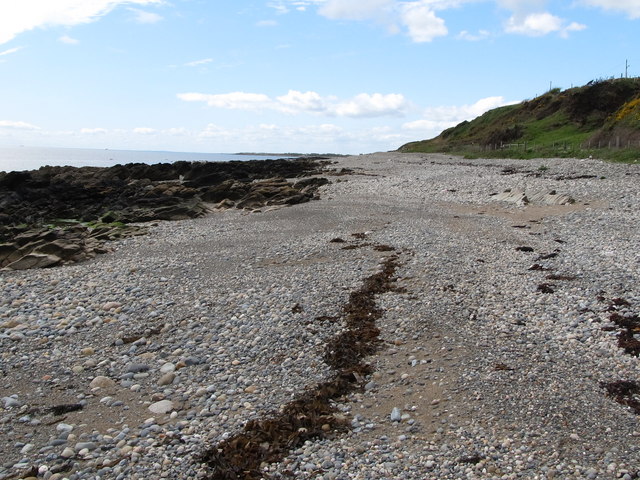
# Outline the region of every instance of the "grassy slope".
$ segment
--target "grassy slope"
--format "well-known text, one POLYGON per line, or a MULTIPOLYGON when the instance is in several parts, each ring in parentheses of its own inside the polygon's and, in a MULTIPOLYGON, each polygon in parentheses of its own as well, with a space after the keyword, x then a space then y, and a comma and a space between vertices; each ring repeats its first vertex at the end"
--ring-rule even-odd
POLYGON ((470 122, 466 121, 443 132, 434 139, 408 143, 398 150, 404 152, 447 152, 475 156, 487 156, 524 158, 554 156, 572 156, 589 154, 621 160, 640 159, 640 148, 595 150, 598 145, 608 148, 611 144, 625 147, 630 143, 640 146, 640 78, 591 82, 585 86, 562 91, 556 89, 532 100, 492 110, 470 122))

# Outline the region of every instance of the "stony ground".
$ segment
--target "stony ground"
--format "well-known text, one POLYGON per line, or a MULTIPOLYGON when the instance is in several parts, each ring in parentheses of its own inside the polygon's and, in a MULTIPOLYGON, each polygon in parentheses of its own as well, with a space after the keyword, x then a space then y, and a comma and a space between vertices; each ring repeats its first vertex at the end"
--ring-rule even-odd
POLYGON ((639 166, 605 164, 594 160, 469 161, 438 155, 384 153, 335 159, 337 168, 353 169, 321 189, 321 201, 254 213, 227 210, 196 220, 156 224, 147 237, 130 238, 111 245, 116 251, 86 263, 50 269, 0 273, 0 478, 94 479, 205 478, 211 473, 199 460, 203 452, 238 433, 248 420, 269 417, 307 388, 333 375, 323 360, 325 344, 344 327, 334 320, 355 290, 392 254, 398 254, 397 289, 378 296, 382 349, 368 360, 375 369, 362 390, 337 400, 336 407, 351 425, 350 431, 307 442, 277 462, 262 466, 265 478, 374 479, 406 478, 413 479, 582 479, 637 478, 640 467, 640 426, 633 410, 607 395, 606 385, 618 381, 640 381, 639 359, 618 346, 619 329, 610 321, 613 314, 631 318, 640 311, 639 166), (576 199, 568 206, 518 205, 496 201, 494 195, 512 187, 533 193, 552 189, 576 199))

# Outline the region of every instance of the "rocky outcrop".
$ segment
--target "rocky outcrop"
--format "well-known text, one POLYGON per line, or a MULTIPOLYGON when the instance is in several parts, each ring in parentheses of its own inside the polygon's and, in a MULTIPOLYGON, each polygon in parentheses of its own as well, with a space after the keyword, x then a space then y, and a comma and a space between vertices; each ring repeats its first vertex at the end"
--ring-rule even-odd
POLYGON ((304 158, 258 161, 209 163, 205 162, 179 162, 153 165, 137 164, 118 165, 110 168, 84 167, 45 167, 32 171, 0 173, 0 240, 7 239, 6 227, 3 235, 3 226, 24 224, 37 225, 61 219, 73 219, 86 222, 102 219, 107 222, 118 221, 128 223, 155 220, 175 220, 199 217, 209 212, 206 202, 217 203, 227 199, 237 206, 239 202, 247 208, 257 208, 261 199, 272 204, 291 204, 310 200, 319 183, 295 184, 285 182, 284 178, 308 177, 319 172, 323 164, 316 159, 304 158))
POLYGON ((92 228, 80 225, 75 225, 69 228, 42 228, 28 230, 15 235, 12 241, 0 244, 0 267, 15 270, 22 270, 32 268, 44 268, 83 261, 92 258, 97 254, 106 252, 105 241, 147 233, 145 228, 133 226, 113 226, 105 225, 92 228))
POLYGON ((103 243, 111 238, 139 233, 141 229, 122 225, 157 220, 180 220, 204 216, 212 210, 213 204, 218 208, 240 208, 254 210, 267 206, 303 203, 315 198, 318 187, 329 182, 324 178, 308 178, 321 171, 323 165, 319 158, 303 158, 260 161, 206 163, 202 162, 180 162, 154 165, 138 164, 117 165, 109 168, 85 167, 43 167, 35 171, 0 172, 0 243, 0 268, 22 269, 48 267, 85 260, 104 250, 103 243), (66 228, 52 228, 44 226, 66 224, 66 228), (296 183, 286 179, 306 177, 296 183))
POLYGON ((226 181, 221 184, 207 190, 203 195, 204 200, 216 203, 219 208, 231 208, 256 209, 264 206, 283 205, 288 205, 306 202, 314 198, 318 187, 328 183, 327 178, 310 178, 292 184, 284 178, 272 178, 249 183, 233 181, 226 181))

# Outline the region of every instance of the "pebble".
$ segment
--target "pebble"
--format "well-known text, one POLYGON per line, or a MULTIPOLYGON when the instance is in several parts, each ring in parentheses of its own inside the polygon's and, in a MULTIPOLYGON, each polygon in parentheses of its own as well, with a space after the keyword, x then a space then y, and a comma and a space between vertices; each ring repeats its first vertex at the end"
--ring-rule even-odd
POLYGON ((107 311, 113 310, 118 308, 122 306, 122 304, 118 302, 112 301, 110 302, 108 302, 102 305, 102 310, 107 311))
POLYGON ((175 408, 173 402, 169 400, 161 400, 150 405, 148 408, 149 411, 155 414, 165 414, 171 412, 175 408))
POLYGON ((70 458, 74 457, 76 453, 74 449, 70 447, 65 447, 62 452, 61 455, 61 457, 66 458, 70 458))
POLYGON ((172 372, 168 372, 170 373, 166 373, 159 378, 158 381, 158 385, 163 386, 169 385, 173 383, 176 377, 176 374, 172 372))
POLYGON ((401 409, 397 408, 399 407, 394 407, 391 412, 390 417, 391 421, 394 422, 400 422, 402 418, 402 414, 401 409))
POLYGON ((110 378, 103 376, 96 376, 89 384, 90 388, 112 389, 116 386, 115 381, 110 378))
POLYGON ((5 409, 20 407, 22 406, 22 404, 19 400, 17 395, 13 395, 15 396, 3 397, 2 400, 5 409))

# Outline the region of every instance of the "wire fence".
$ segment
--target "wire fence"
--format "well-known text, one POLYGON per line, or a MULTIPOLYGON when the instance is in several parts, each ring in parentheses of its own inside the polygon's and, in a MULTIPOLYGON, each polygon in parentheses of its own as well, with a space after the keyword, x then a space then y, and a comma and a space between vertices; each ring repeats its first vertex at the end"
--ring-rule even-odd
POLYGON ((622 140, 616 137, 616 139, 605 141, 596 141, 576 142, 564 141, 549 143, 526 142, 518 143, 482 144, 471 144, 464 147, 465 149, 473 151, 484 151, 511 150, 527 152, 544 151, 552 150, 557 151, 594 150, 609 149, 607 150, 620 149, 628 149, 635 148, 640 149, 640 140, 622 140))

